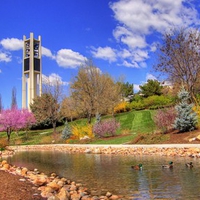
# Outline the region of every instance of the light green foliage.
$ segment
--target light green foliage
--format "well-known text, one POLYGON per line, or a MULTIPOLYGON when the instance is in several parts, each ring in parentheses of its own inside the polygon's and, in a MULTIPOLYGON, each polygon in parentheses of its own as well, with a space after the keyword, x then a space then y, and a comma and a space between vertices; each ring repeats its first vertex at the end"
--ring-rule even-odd
POLYGON ((169 96, 165 96, 161 95, 162 96, 154 95, 152 96, 150 96, 146 98, 140 99, 139 99, 136 101, 132 101, 130 104, 130 108, 135 110, 150 109, 154 109, 163 108, 167 106, 170 106, 174 104, 174 100, 173 98, 169 96))

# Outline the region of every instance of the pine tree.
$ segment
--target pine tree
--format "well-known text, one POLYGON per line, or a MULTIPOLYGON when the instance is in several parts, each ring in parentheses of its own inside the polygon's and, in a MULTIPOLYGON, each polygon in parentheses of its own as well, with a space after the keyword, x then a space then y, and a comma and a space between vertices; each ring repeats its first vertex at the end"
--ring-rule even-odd
POLYGON ((181 132, 185 132, 194 130, 196 128, 197 120, 197 114, 192 110, 193 104, 189 104, 188 102, 190 98, 190 96, 188 92, 183 87, 178 94, 178 97, 180 101, 180 103, 175 107, 177 111, 177 117, 176 117, 174 125, 175 129, 177 129, 181 132))
POLYGON ((67 121, 65 123, 65 127, 62 132, 61 138, 63 139, 67 139, 71 136, 72 132, 71 134, 71 129, 67 121))

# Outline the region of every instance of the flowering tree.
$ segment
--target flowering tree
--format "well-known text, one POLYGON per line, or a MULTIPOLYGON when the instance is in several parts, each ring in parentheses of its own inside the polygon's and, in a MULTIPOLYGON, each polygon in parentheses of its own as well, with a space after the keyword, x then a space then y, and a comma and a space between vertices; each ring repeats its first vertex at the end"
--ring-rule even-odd
POLYGON ((173 125, 176 117, 176 112, 174 108, 173 107, 171 108, 165 109, 161 109, 157 110, 154 116, 154 121, 156 125, 162 132, 163 133, 167 133, 167 131, 171 129, 172 127, 173 129, 173 125))
POLYGON ((13 109, 2 110, 0 114, 0 131, 6 131, 7 133, 8 141, 10 141, 10 136, 12 131, 16 131, 20 129, 24 128, 27 130, 30 126, 36 122, 34 115, 26 109, 21 109, 23 110, 18 109, 15 107, 11 108, 13 109))
POLYGON ((117 130, 120 126, 120 123, 118 122, 114 119, 109 119, 111 120, 107 120, 99 122, 94 124, 93 129, 94 134, 99 137, 106 137, 113 136, 115 135, 117 130))

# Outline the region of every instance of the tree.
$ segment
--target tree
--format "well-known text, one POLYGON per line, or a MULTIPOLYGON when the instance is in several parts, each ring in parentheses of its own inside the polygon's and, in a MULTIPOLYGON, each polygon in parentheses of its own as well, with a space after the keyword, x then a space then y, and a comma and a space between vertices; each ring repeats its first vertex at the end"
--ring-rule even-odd
POLYGON ((68 139, 72 134, 71 128, 70 127, 67 121, 65 123, 65 127, 62 132, 61 138, 64 139, 68 139))
POLYGON ((139 86, 141 91, 140 91, 143 96, 146 97, 152 96, 155 95, 161 95, 162 93, 162 86, 159 84, 161 83, 156 80, 149 79, 146 84, 142 85, 139 86))
POLYGON ((73 119, 78 118, 79 114, 80 114, 78 108, 77 110, 78 106, 78 105, 75 104, 78 102, 74 101, 71 97, 68 97, 64 98, 61 104, 61 114, 64 118, 71 119, 69 120, 73 121, 73 119))
POLYGON ((177 129, 181 132, 191 131, 195 129, 196 128, 197 120, 197 114, 192 110, 193 104, 189 104, 188 101, 190 97, 189 92, 186 91, 183 87, 178 94, 179 100, 180 98, 180 103, 175 107, 177 111, 177 116, 175 120, 174 125, 175 129, 177 129))
POLYGON ((17 130, 25 128, 27 131, 27 128, 34 124, 36 121, 34 115, 26 109, 21 109, 23 110, 17 109, 15 106, 14 108, 5 110, 2 110, 1 114, 0 115, 0 131, 5 131, 7 132, 8 142, 10 141, 10 136, 12 132, 13 131, 17 131, 17 130))
POLYGON ((53 127, 53 131, 56 132, 56 124, 59 119, 60 119, 60 115, 59 110, 60 106, 55 98, 50 94, 45 93, 40 96, 37 96, 37 97, 33 99, 33 103, 31 104, 30 105, 31 111, 33 112, 36 119, 38 123, 43 123, 49 120, 53 127))
POLYGON ((16 89, 14 86, 12 90, 12 95, 11 108, 12 109, 16 107, 17 107, 16 93, 16 89))
POLYGON ((133 84, 131 84, 128 82, 124 83, 120 83, 122 84, 122 95, 123 97, 127 97, 134 94, 133 89, 133 84))
POLYGON ((73 101, 77 102, 78 109, 88 118, 88 122, 91 123, 91 118, 97 114, 100 113, 100 114, 104 113, 108 110, 110 109, 114 109, 113 105, 120 101, 121 95, 121 91, 117 89, 119 87, 118 86, 108 74, 103 74, 98 68, 94 66, 92 62, 86 62, 85 65, 84 65, 79 68, 78 75, 71 82, 70 88, 71 90, 71 96, 73 100, 73 101))
POLYGON ((158 47, 157 55, 158 57, 158 63, 154 67, 155 71, 158 72, 165 77, 172 83, 176 83, 180 86, 183 85, 190 94, 194 101, 195 99, 195 90, 199 87, 200 67, 200 33, 198 30, 190 29, 190 30, 181 28, 183 29, 175 29, 170 32, 165 34, 162 43, 158 47))
POLYGON ((154 119, 153 117, 155 123, 159 130, 161 130, 162 133, 168 133, 166 132, 173 128, 173 126, 176 116, 176 112, 174 108, 175 107, 170 107, 172 108, 163 109, 159 109, 155 112, 154 117, 154 119))

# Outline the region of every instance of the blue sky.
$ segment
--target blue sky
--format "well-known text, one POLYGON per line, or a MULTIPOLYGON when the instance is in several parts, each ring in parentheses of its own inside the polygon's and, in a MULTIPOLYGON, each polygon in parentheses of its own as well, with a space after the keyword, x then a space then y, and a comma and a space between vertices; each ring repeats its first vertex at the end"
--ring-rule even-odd
POLYGON ((116 1, 112 0, 40 0, 2 0, 0 8, 0 81, 0 92, 4 108, 9 108, 11 103, 12 89, 15 86, 17 93, 17 101, 18 107, 21 107, 22 69, 22 58, 23 34, 29 39, 31 31, 34 35, 34 38, 42 37, 42 74, 52 80, 55 78, 63 82, 66 93, 68 90, 68 84, 72 77, 76 75, 78 67, 87 59, 92 59, 94 63, 102 72, 110 74, 113 78, 117 79, 123 76, 125 82, 133 83, 135 91, 138 91, 139 85, 143 84, 149 79, 156 78, 152 70, 152 66, 155 62, 156 43, 158 44, 163 34, 172 27, 199 27, 200 19, 200 5, 199 0, 120 0, 116 1))

